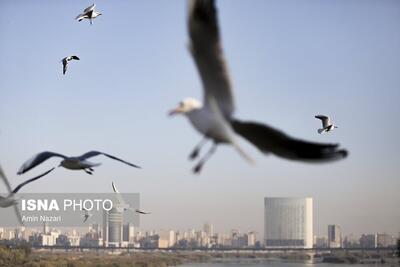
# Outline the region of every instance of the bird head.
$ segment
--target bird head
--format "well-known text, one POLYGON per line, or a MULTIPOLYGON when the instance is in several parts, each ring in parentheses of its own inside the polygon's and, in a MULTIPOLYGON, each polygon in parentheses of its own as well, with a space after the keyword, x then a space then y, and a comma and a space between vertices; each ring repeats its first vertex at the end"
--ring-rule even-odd
POLYGON ((200 109, 202 106, 201 102, 195 99, 191 98, 186 98, 179 102, 178 106, 170 111, 169 114, 171 116, 179 114, 185 114, 197 109, 200 109))

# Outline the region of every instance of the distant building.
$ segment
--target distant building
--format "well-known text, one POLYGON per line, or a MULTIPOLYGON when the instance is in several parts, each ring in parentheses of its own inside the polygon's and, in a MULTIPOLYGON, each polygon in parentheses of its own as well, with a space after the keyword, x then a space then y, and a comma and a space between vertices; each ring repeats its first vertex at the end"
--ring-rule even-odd
POLYGON ((123 238, 122 234, 123 215, 121 210, 117 208, 113 207, 108 213, 108 246, 118 247, 122 245, 122 238, 123 238))
POLYGON ((158 235, 159 236, 158 243, 158 248, 166 248, 171 247, 175 245, 175 232, 171 230, 161 230, 158 235))
POLYGON ((342 235, 340 226, 336 225, 328 225, 328 247, 331 248, 338 248, 342 247, 342 235))
POLYGON ((365 248, 376 248, 377 246, 377 235, 373 234, 366 234, 368 235, 363 234, 360 238, 359 243, 360 243, 360 247, 365 248))
POLYGON ((325 236, 315 236, 315 239, 314 244, 315 248, 327 248, 328 246, 328 238, 325 236))
POLYGON ((395 242, 394 243, 394 238, 390 235, 385 233, 381 234, 378 233, 376 236, 376 239, 377 247, 381 248, 384 247, 388 247, 393 246, 395 242))
POLYGON ((127 243, 128 245, 130 244, 134 244, 135 234, 134 229, 135 229, 132 223, 127 223, 123 225, 123 242, 127 243))
POLYGON ((266 247, 283 248, 312 248, 313 244, 313 203, 312 198, 297 198, 275 197, 265 197, 264 202, 265 209, 264 212, 265 219, 264 232, 264 239, 266 247))
POLYGON ((209 223, 205 223, 203 227, 203 231, 209 236, 207 237, 211 237, 215 234, 214 233, 213 225, 209 223))

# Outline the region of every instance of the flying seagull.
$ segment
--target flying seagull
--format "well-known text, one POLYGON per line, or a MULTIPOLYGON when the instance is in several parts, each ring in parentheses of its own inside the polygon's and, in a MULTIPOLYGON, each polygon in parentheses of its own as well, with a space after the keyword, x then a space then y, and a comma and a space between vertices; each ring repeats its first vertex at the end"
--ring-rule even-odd
POLYGON ((93 167, 97 167, 102 163, 93 163, 86 160, 99 155, 103 155, 112 159, 119 161, 128 165, 137 168, 141 168, 138 166, 133 164, 111 155, 102 152, 96 151, 91 151, 77 157, 68 157, 64 155, 48 151, 44 151, 34 156, 23 164, 18 171, 17 174, 22 174, 26 172, 52 157, 59 157, 63 159, 59 165, 67 169, 74 170, 84 170, 87 174, 92 174, 94 171, 93 167))
POLYGON ((19 211, 18 206, 17 208, 18 200, 15 194, 24 186, 46 175, 55 169, 53 168, 51 169, 42 174, 39 175, 33 178, 29 179, 22 183, 12 190, 9 182, 6 176, 1 167, 0 168, 0 176, 6 186, 7 189, 9 194, 6 197, 0 196, 0 207, 3 208, 13 206, 16 214, 21 224, 23 224, 22 222, 22 218, 19 211))
POLYGON ((117 207, 122 210, 125 211, 129 210, 141 214, 150 214, 150 212, 146 212, 139 209, 133 209, 130 205, 126 203, 122 197, 121 193, 118 191, 114 183, 115 182, 112 182, 112 186, 113 190, 116 194, 116 197, 118 202, 117 207))
POLYGON ((84 214, 82 217, 83 217, 83 223, 85 223, 89 218, 93 216, 94 215, 87 210, 88 209, 83 208, 84 214))
POLYGON ((337 148, 339 144, 327 144, 310 142, 291 137, 283 132, 261 123, 241 121, 233 118, 234 107, 234 98, 231 83, 222 49, 215 5, 214 0, 192 0, 189 4, 188 24, 190 40, 190 51, 199 72, 202 81, 204 93, 204 103, 192 98, 187 98, 180 102, 178 106, 168 114, 183 114, 187 117, 195 129, 204 136, 200 143, 196 146, 190 155, 190 159, 196 159, 202 147, 209 138, 213 141, 212 147, 192 170, 196 173, 200 172, 204 164, 216 150, 218 144, 232 144, 242 156, 251 162, 251 160, 240 147, 236 138, 237 134, 241 136, 257 147, 262 153, 274 155, 291 160, 313 162, 321 162, 341 159, 347 156, 347 150, 337 148))
POLYGON ((77 16, 76 19, 76 20, 81 21, 84 19, 88 19, 90 20, 90 24, 93 24, 93 19, 94 19, 99 16, 102 15, 101 13, 95 10, 96 5, 94 4, 93 4, 85 9, 84 9, 83 13, 77 16))
POLYGON ((69 56, 68 56, 62 59, 61 61, 63 65, 63 75, 65 75, 69 61, 74 60, 80 60, 79 57, 78 57, 75 55, 71 55, 69 56))
POLYGON ((328 116, 322 115, 316 115, 315 118, 320 119, 322 122, 322 128, 318 129, 318 133, 321 134, 324 132, 329 132, 333 130, 334 128, 338 128, 337 126, 333 124, 328 116))

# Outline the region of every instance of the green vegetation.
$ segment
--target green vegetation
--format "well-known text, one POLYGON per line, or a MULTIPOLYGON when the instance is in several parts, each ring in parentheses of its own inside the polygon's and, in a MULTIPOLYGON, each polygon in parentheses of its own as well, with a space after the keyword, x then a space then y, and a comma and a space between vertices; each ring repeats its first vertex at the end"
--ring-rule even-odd
POLYGON ((12 248, 0 247, 0 266, 9 267, 163 267, 180 265, 186 262, 202 262, 210 260, 211 256, 201 253, 175 253, 153 252, 148 253, 142 252, 129 254, 123 253, 117 255, 112 254, 89 252, 82 253, 80 252, 48 252, 50 251, 30 253, 30 249, 23 247, 12 248))

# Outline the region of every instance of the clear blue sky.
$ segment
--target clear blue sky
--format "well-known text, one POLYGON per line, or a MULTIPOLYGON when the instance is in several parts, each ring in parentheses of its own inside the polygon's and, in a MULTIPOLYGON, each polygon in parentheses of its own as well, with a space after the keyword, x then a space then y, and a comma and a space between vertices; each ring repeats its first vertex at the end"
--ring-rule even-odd
POLYGON ((22 177, 14 175, 22 163, 37 152, 49 150, 71 155, 78 155, 93 149, 110 153, 143 166, 143 170, 137 170, 104 158, 93 159, 103 163, 92 176, 79 172, 71 172, 60 168, 49 176, 24 188, 25 192, 110 192, 113 179, 121 192, 140 192, 142 207, 154 213, 141 221, 144 229, 200 227, 205 220, 214 223, 217 231, 234 229, 263 231, 263 197, 268 196, 313 196, 314 202, 315 234, 325 234, 329 223, 340 224, 345 233, 385 232, 396 233, 400 231, 399 195, 400 181, 399 102, 400 96, 400 3, 394 0, 304 1, 217 1, 224 48, 233 82, 237 104, 237 117, 265 122, 298 137, 322 142, 339 142, 351 152, 348 159, 334 164, 314 165, 290 162, 271 156, 265 157, 243 140, 243 145, 257 162, 256 166, 248 165, 231 147, 220 147, 199 177, 191 174, 192 163, 187 161, 187 156, 200 138, 184 118, 169 119, 165 114, 181 99, 188 96, 203 98, 198 73, 187 50, 186 2, 181 0, 139 1, 96 1, 98 10, 103 13, 91 26, 87 21, 78 22, 73 19, 92 1, 16 1, 0 2, 0 162, 14 185, 57 164, 55 158, 22 177), (339 126, 336 132, 321 136, 316 131, 320 124, 313 116, 320 113, 330 115, 339 126), (62 75, 61 58, 74 53, 82 59, 78 62, 72 62, 66 76, 62 75))

